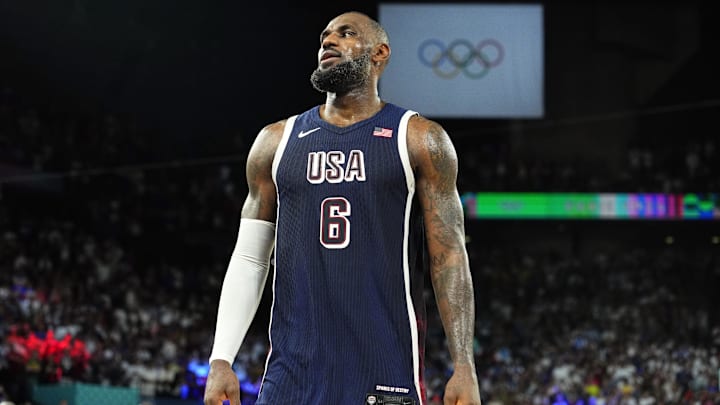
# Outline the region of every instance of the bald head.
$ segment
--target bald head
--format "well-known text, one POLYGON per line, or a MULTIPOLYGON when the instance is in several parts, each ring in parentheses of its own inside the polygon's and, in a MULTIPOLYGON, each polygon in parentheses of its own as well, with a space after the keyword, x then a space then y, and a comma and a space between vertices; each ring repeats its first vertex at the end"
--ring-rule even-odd
POLYGON ((361 23, 366 28, 369 35, 367 39, 371 41, 372 45, 385 44, 389 46, 389 38, 385 29, 381 26, 379 22, 364 13, 356 11, 351 11, 339 15, 333 19, 333 21, 345 17, 350 17, 361 23))
POLYGON ((389 38, 385 29, 381 26, 379 22, 365 14, 360 12, 349 12, 356 14, 362 19, 364 19, 369 29, 373 36, 375 41, 375 45, 380 44, 385 44, 389 45, 389 38))

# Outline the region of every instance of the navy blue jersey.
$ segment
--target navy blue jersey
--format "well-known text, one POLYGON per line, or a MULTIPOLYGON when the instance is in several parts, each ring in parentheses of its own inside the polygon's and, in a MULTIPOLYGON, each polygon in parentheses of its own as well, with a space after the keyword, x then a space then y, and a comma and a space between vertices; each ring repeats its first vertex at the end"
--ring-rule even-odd
POLYGON ((257 405, 364 404, 368 395, 405 396, 416 404, 424 403, 423 365, 425 330, 425 310, 421 300, 426 259, 421 217, 416 209, 414 176, 409 161, 406 137, 407 123, 414 112, 387 103, 375 116, 347 127, 338 127, 321 120, 318 106, 289 119, 273 162, 273 174, 278 198, 272 311, 270 327, 270 351, 257 405))

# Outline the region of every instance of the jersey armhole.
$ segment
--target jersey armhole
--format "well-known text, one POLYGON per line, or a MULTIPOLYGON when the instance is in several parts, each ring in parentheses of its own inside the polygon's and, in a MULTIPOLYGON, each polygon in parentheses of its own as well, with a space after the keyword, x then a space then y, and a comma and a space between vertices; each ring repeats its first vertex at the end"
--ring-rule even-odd
POLYGON ((408 124, 411 117, 419 114, 415 111, 411 110, 407 110, 401 118, 398 128, 398 142, 399 154, 405 174, 406 182, 409 193, 413 194, 415 189, 415 180, 409 156, 407 140, 407 136, 408 124))
POLYGON ((284 129, 282 137, 274 156, 272 166, 272 178, 277 188, 277 170, 290 136, 292 132, 297 115, 293 115, 287 119, 284 129))

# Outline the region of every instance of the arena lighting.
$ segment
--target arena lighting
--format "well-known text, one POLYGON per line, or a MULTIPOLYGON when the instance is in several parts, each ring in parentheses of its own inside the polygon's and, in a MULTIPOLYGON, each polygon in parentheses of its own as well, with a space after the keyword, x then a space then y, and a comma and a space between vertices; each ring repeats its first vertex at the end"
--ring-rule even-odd
POLYGON ((626 220, 720 220, 720 194, 716 193, 699 194, 695 193, 680 194, 644 193, 492 193, 468 192, 461 196, 466 217, 476 219, 580 219, 611 220, 615 219, 626 220))

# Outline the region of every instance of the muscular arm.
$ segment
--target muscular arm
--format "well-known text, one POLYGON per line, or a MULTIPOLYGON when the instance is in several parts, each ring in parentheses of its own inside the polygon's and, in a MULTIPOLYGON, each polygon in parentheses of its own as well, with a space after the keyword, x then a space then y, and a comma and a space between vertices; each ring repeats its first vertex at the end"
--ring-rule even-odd
POLYGON ((240 405, 239 386, 237 378, 231 366, 258 307, 268 272, 268 266, 274 241, 275 223, 276 192, 272 177, 272 164, 275 152, 282 136, 284 121, 266 127, 258 134, 248 156, 246 171, 249 192, 243 207, 236 245, 227 268, 220 295, 213 348, 210 358, 211 365, 204 394, 205 405, 220 405, 224 399, 229 399, 231 405, 240 405))
POLYGON ((457 173, 457 155, 449 137, 439 124, 421 117, 415 117, 409 122, 408 145, 416 176, 416 191, 423 211, 430 262, 431 279, 449 350, 454 364, 456 381, 446 389, 463 390, 462 394, 452 394, 462 403, 479 403, 479 396, 471 391, 477 392, 477 381, 475 371, 473 349, 474 323, 474 294, 465 243, 464 218, 462 207, 456 185, 457 173))
POLYGON ((249 152, 246 168, 246 175, 248 186, 248 194, 244 203, 241 214, 241 218, 257 219, 275 223, 276 216, 276 191, 272 176, 272 167, 274 155, 282 137, 285 121, 281 121, 267 126, 260 131, 249 152))

